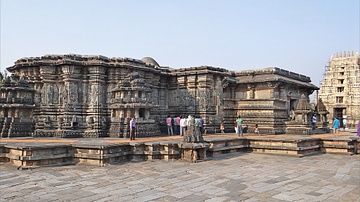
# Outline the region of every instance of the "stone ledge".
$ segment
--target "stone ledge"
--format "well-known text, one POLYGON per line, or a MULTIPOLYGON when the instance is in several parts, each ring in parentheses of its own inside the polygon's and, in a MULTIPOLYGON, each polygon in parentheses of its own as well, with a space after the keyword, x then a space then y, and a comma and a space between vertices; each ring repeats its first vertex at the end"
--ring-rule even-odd
POLYGON ((138 161, 158 159, 167 160, 174 160, 181 159, 196 162, 205 160, 209 157, 226 153, 241 152, 249 152, 287 155, 291 155, 300 157, 323 153, 340 154, 359 154, 360 142, 360 138, 338 139, 328 139, 312 138, 293 139, 280 139, 258 138, 251 139, 243 138, 215 139, 209 140, 205 143, 195 143, 155 142, 138 142, 111 144, 99 144, 97 141, 96 145, 75 143, 63 144, 56 143, 52 144, 48 143, 44 145, 18 145, 21 143, 13 143, 0 144, 0 161, 15 165, 20 169, 33 168, 41 166, 53 166, 73 164, 86 164, 103 166, 109 164, 114 164, 125 161, 138 161))

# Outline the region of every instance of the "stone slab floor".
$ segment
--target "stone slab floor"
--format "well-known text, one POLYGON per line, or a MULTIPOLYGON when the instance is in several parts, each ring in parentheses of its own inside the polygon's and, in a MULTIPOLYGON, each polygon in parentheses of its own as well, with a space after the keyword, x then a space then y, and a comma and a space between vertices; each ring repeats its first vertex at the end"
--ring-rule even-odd
POLYGON ((291 156, 283 156, 249 153, 243 154, 227 154, 210 160, 197 163, 190 163, 179 160, 170 162, 160 160, 143 162, 128 162, 121 164, 102 167, 81 165, 57 167, 48 167, 31 170, 16 170, 16 167, 6 164, 0 164, 0 201, 75 201, 79 202, 100 201, 203 201, 211 202, 224 201, 350 201, 360 201, 360 155, 352 156, 328 154, 299 158, 291 156))

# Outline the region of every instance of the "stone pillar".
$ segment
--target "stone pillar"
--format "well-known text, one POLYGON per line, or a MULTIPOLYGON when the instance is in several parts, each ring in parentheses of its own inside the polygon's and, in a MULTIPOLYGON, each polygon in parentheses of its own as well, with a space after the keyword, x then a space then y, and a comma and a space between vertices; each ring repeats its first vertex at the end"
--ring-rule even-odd
POLYGON ((188 86, 190 95, 188 105, 189 107, 193 107, 193 111, 190 111, 187 113, 191 114, 195 114, 197 110, 196 111, 197 105, 197 75, 189 75, 187 78, 188 86))
POLYGON ((131 110, 132 109, 125 109, 126 111, 126 118, 128 118, 132 117, 131 110))
POLYGON ((89 72, 89 96, 90 94, 89 101, 90 99, 89 107, 90 105, 89 111, 93 116, 96 120, 94 124, 94 129, 97 130, 99 136, 101 136, 102 131, 99 131, 103 129, 101 126, 102 125, 101 121, 107 118, 104 115, 103 108, 106 106, 105 99, 106 88, 105 83, 105 73, 106 69, 104 67, 98 66, 93 66, 88 68, 89 72))
POLYGON ((253 84, 248 84, 247 88, 248 86, 248 94, 247 99, 254 99, 255 97, 255 85, 253 84))
POLYGON ((69 110, 79 104, 79 91, 79 87, 81 75, 80 73, 81 67, 77 67, 73 65, 67 65, 62 67, 63 75, 62 74, 64 83, 63 90, 61 93, 64 108, 69 110))
POLYGON ((56 67, 52 66, 41 66, 40 69, 40 78, 41 78, 43 83, 41 93, 41 103, 42 105, 46 105, 48 106, 53 104, 55 99, 59 99, 58 98, 54 98, 54 87, 55 83, 57 80, 57 75, 55 75, 56 69, 56 67))
POLYGON ((276 98, 275 97, 275 93, 276 89, 279 85, 281 83, 277 82, 268 82, 269 91, 270 93, 270 97, 269 95, 270 99, 276 98))
POLYGON ((230 95, 231 93, 231 98, 234 99, 236 98, 236 87, 230 87, 230 93, 231 91, 230 95))
POLYGON ((287 97, 285 89, 285 85, 280 85, 279 88, 279 94, 280 92, 279 98, 283 100, 287 100, 287 97))
POLYGON ((119 116, 119 118, 124 118, 125 112, 124 113, 125 109, 120 109, 119 113, 120 111, 119 116))

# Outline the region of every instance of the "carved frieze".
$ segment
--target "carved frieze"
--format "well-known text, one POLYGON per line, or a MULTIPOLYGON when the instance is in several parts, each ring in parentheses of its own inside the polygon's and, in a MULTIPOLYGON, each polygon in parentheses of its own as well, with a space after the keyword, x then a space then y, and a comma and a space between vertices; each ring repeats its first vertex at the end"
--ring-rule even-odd
MULTIPOLYGON (((49 116, 51 129, 58 132, 47 133, 50 135, 62 137, 80 137, 109 135, 109 128, 125 137, 128 133, 127 118, 134 116, 145 122, 138 128, 144 135, 154 135, 153 131, 147 131, 147 126, 153 128, 161 126, 163 118, 168 115, 185 114, 201 115, 205 118, 207 127, 218 127, 219 121, 225 120, 233 122, 236 115, 242 114, 246 123, 262 122, 269 127, 279 125, 282 120, 287 118, 286 110, 290 104, 295 105, 294 99, 298 99, 299 88, 305 89, 308 96, 310 86, 298 75, 273 68, 262 71, 253 71, 253 75, 245 71, 232 72, 224 69, 205 66, 175 70, 167 67, 151 66, 138 60, 118 58, 108 58, 100 56, 62 55, 60 56, 46 56, 33 59, 18 61, 9 71, 22 73, 19 75, 31 74, 31 82, 27 83, 20 78, 19 86, 33 85, 36 94, 28 94, 20 93, 22 100, 29 99, 33 96, 36 108, 33 112, 26 112, 16 109, 16 116, 23 116, 27 113, 34 119, 39 118, 35 123, 36 134, 43 134, 45 125, 49 122, 42 118, 49 116), (290 75, 300 86, 294 86, 289 90, 290 83, 284 83, 289 102, 269 103, 265 100, 278 101, 269 95, 270 91, 275 97, 283 97, 282 86, 275 78, 290 75), (157 119, 156 124, 144 124, 151 118, 157 119), (269 76, 269 83, 264 82, 263 76, 269 76), (42 66, 42 61, 46 61, 46 65, 42 66), (293 91, 292 96, 288 91, 293 91), (25 71, 24 66, 28 66, 25 71), (277 96, 275 91, 279 91, 277 96)), ((8 99, 9 103, 18 101, 11 92, 4 92, 4 102, 8 99)), ((8 81, 4 81, 4 85, 12 86, 13 82, 10 77, 8 81)), ((281 131, 278 126, 272 131, 281 131)))

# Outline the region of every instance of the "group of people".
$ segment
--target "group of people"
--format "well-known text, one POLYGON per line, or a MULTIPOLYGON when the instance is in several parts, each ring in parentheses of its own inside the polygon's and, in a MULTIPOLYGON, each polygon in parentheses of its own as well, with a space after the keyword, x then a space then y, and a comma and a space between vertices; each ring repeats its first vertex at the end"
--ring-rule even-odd
MULTIPOLYGON (((190 114, 188 118, 180 116, 176 116, 172 117, 169 114, 166 119, 167 131, 169 136, 178 135, 183 136, 185 135, 189 120, 193 120, 193 118, 190 114)), ((198 133, 203 134, 204 132, 204 121, 201 116, 194 118, 194 123, 195 129, 198 133)), ((235 122, 235 131, 238 136, 243 136, 243 120, 239 115, 235 122)), ((131 118, 129 126, 130 126, 130 140, 135 140, 135 136, 136 124, 135 118, 131 118)), ((335 117, 333 123, 334 134, 338 134, 340 126, 340 120, 335 117)), ((312 118, 312 130, 316 129, 316 125, 317 119, 315 113, 312 118)), ((225 129, 224 122, 221 122, 220 129, 221 133, 225 133, 225 129)), ((254 133, 260 135, 259 131, 258 124, 255 124, 254 129, 254 133)), ((360 138, 360 120, 358 126, 357 134, 360 138)), ((344 129, 346 126, 346 121, 344 124, 344 129)))
MULTIPOLYGON (((239 137, 242 136, 243 138, 244 134, 243 121, 241 117, 239 115, 237 119, 236 119, 234 128, 236 133, 239 137)), ((224 122, 221 122, 220 125, 220 131, 221 133, 225 133, 225 127, 224 122)), ((259 131, 258 124, 255 124, 254 127, 254 133, 260 135, 259 131)))
MULTIPOLYGON (((337 135, 341 126, 340 123, 340 121, 336 116, 333 120, 333 133, 337 135)), ((317 119, 317 115, 318 114, 314 113, 311 120, 312 128, 312 130, 315 130, 316 129, 317 119)), ((344 118, 343 121, 343 126, 344 132, 347 126, 347 119, 344 118)))
MULTIPOLYGON (((340 121, 336 116, 333 120, 333 127, 334 131, 333 131, 336 136, 337 136, 338 133, 340 128, 340 121)), ((343 119, 343 125, 344 131, 347 126, 347 120, 345 119, 343 119)), ((357 132, 357 136, 360 137, 360 122, 359 120, 357 132)))
MULTIPOLYGON (((187 127, 190 123, 189 124, 189 120, 192 120, 193 118, 190 114, 188 118, 187 118, 180 116, 182 115, 171 117, 169 114, 166 119, 167 131, 168 135, 170 136, 177 135, 184 136, 186 133, 187 127)), ((199 116, 194 119, 194 125, 196 130, 199 130, 199 133, 204 133, 204 121, 201 116, 199 116)))

